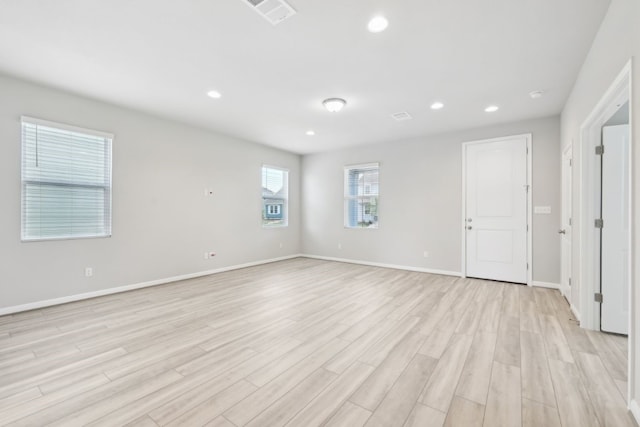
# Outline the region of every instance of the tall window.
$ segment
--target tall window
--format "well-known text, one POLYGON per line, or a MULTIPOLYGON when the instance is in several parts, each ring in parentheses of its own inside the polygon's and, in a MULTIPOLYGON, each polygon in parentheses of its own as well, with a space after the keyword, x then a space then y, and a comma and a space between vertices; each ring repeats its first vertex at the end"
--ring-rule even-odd
POLYGON ((345 167, 344 174, 344 225, 348 228, 378 228, 379 168, 378 162, 372 164, 358 165, 345 167))
POLYGON ((264 227, 283 227, 288 225, 288 170, 269 166, 262 166, 262 223, 264 227))
POLYGON ((22 117, 22 241, 100 237, 107 237, 111 235, 111 150, 113 135, 30 118, 22 117))

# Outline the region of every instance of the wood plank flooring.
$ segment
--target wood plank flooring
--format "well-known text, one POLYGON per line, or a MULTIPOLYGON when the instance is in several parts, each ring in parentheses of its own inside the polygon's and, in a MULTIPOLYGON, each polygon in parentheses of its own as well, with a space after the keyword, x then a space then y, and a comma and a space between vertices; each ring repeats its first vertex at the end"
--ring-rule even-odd
POLYGON ((558 291, 509 284, 298 258, 291 260, 7 316, 0 317, 0 425, 25 426, 269 426, 565 426, 636 426, 625 405, 627 357, 626 338, 580 329, 558 291))

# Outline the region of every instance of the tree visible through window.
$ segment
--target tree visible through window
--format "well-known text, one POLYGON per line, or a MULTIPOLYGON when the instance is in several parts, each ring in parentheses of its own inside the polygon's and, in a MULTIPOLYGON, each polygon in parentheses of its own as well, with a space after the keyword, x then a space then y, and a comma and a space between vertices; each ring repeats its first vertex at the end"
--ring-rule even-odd
POLYGON ((262 223, 264 227, 282 227, 288 225, 288 171, 284 169, 268 166, 262 166, 262 223))
POLYGON ((379 163, 372 164, 360 165, 345 167, 344 178, 345 176, 344 189, 344 226, 350 228, 378 228, 378 214, 379 206, 378 202, 379 192, 379 163))
POLYGON ((106 237, 111 235, 111 157, 112 135, 31 118, 22 117, 22 241, 98 237, 106 237))

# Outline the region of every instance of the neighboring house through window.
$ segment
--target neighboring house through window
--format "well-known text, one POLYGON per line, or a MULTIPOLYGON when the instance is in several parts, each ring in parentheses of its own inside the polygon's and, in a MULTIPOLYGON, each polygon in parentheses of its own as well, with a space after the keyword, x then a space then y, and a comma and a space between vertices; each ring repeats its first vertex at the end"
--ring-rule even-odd
POLYGON ((113 135, 105 133, 31 118, 22 117, 22 203, 21 232, 23 241, 101 237, 111 236, 111 155, 113 135))
POLYGON ((262 166, 262 223, 264 227, 282 227, 288 225, 288 170, 270 166, 262 166))
POLYGON ((348 228, 378 228, 378 219, 379 205, 378 201, 379 193, 379 163, 368 164, 349 166, 345 167, 344 174, 344 226, 348 228))

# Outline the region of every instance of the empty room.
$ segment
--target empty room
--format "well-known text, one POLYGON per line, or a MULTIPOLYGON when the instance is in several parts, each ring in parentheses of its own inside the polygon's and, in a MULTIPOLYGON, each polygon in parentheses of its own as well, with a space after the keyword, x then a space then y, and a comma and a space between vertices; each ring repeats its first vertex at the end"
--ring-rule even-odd
POLYGON ((443 2, 408 0, 186 0, 180 1, 0 0, 0 361, 0 426, 192 426, 229 427, 488 426, 575 427, 637 426, 640 421, 640 296, 635 285, 640 273, 640 151, 636 146, 640 119, 640 0, 452 0, 443 2))

